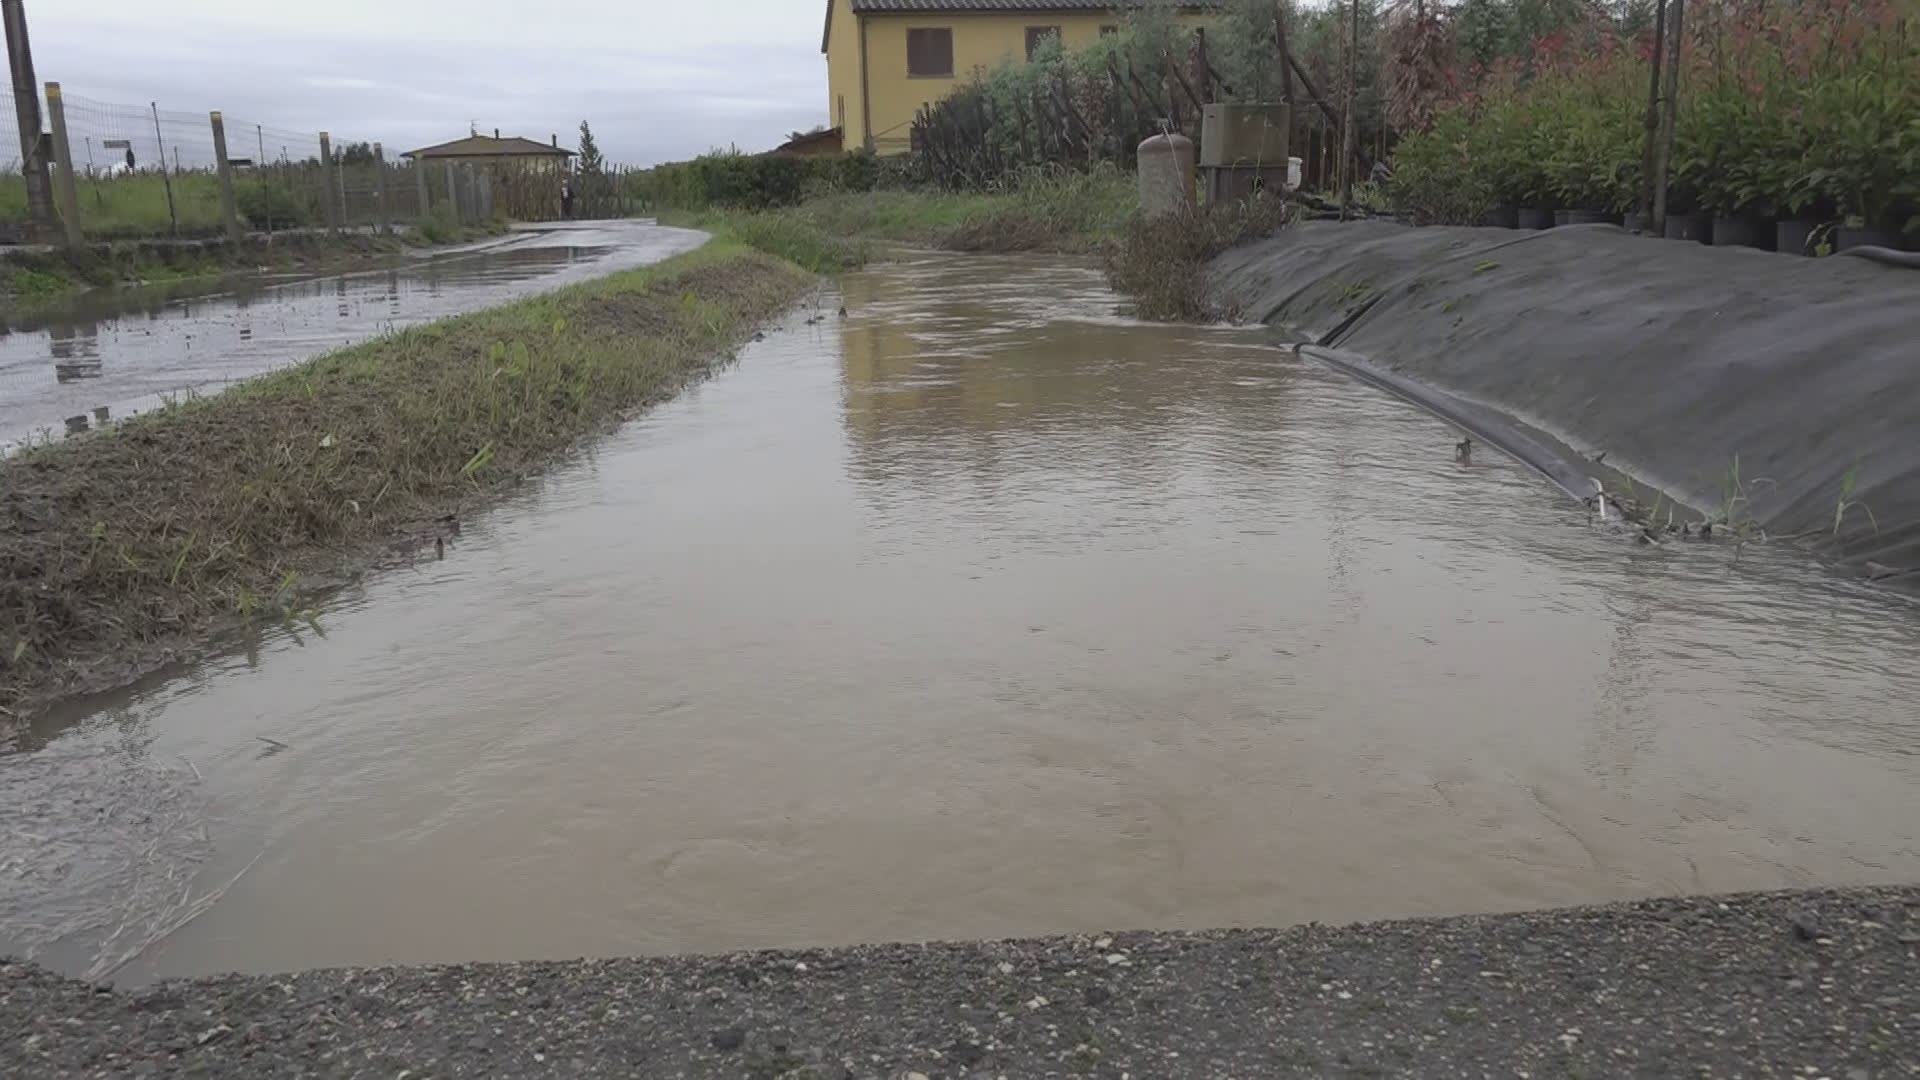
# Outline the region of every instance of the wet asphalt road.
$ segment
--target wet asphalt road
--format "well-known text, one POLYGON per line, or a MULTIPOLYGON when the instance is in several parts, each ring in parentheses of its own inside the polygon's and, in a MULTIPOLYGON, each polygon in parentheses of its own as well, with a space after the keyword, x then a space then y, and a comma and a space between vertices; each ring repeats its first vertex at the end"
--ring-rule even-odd
POLYGON ((558 1075, 903 1077, 1084 1075, 1141 1077, 1298 1075, 1545 1076, 1795 1075, 1865 1080, 1920 1071, 1920 886, 1644 902, 1527 914, 1272 930, 1157 933, 619 960, 331 971, 162 983, 136 993, 103 991, 23 965, 0 965, 0 1072, 7 1075, 398 1076, 558 1075))

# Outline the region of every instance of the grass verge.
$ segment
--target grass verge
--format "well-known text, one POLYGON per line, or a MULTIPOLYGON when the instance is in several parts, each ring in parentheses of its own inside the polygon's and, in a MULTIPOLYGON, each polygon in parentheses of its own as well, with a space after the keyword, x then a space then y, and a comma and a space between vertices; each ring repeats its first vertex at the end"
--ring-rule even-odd
POLYGON ((753 326, 790 305, 812 282, 801 270, 735 244, 718 242, 665 263, 355 346, 93 435, 28 451, 0 462, 0 707, 16 718, 57 696, 119 684, 201 647, 223 627, 288 616, 314 579, 362 570, 409 537, 431 541, 438 522, 510 486, 572 448, 581 439, 666 396, 713 367, 753 326))
POLYGON ((873 243, 894 243, 965 252, 1043 251, 1077 253, 1094 252, 1119 235, 1138 206, 1134 178, 1116 169, 1107 166, 1090 172, 1034 171, 1002 192, 954 193, 936 189, 902 189, 825 193, 794 207, 759 212, 716 210, 662 215, 665 222, 706 229, 778 255, 823 274, 859 267, 870 257, 873 243))

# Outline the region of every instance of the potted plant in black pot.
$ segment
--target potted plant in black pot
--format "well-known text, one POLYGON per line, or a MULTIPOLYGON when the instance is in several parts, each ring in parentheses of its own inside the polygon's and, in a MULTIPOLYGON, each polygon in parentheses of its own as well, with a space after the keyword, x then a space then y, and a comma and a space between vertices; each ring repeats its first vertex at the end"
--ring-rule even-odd
POLYGON ((1916 131, 1912 102, 1916 77, 1912 45, 1893 42, 1892 34, 1868 38, 1848 61, 1811 79, 1804 92, 1803 122, 1809 134, 1807 152, 1815 189, 1832 195, 1841 219, 1832 237, 1835 252, 1862 246, 1900 247, 1906 217, 1899 211, 1918 183, 1913 175, 1920 166, 1920 131, 1916 131))

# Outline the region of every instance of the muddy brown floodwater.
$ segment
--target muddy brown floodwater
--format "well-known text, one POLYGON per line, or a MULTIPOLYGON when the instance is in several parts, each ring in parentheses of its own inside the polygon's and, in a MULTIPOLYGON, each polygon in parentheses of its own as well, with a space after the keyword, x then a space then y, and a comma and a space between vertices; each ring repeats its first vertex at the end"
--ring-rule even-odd
POLYGON ((89 291, 0 321, 0 454, 32 441, 54 438, 152 409, 172 396, 217 391, 234 382, 390 331, 505 302, 558 286, 662 260, 700 245, 701 233, 633 221, 546 224, 451 252, 409 259, 391 268, 342 275, 302 276, 237 275, 157 286, 89 291))
POLYGON ((1787 548, 1634 547, 1525 469, 1489 453, 1457 465, 1454 432, 1431 417, 1236 330, 1135 325, 1085 264, 1053 259, 925 257, 854 275, 834 294, 743 351, 739 366, 630 425, 520 499, 470 524, 445 559, 370 579, 303 625, 267 635, 245 651, 46 723, 0 770, 3 944, 73 971, 120 969, 119 978, 382 962, 549 957, 1491 911, 1653 894, 1920 879, 1920 624, 1912 604, 1839 581, 1787 548))

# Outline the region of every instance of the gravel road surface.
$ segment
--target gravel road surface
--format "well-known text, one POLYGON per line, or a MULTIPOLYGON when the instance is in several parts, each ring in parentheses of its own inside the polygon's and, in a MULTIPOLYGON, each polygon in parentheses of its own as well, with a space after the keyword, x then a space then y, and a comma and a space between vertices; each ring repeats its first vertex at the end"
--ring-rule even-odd
POLYGON ((527 1075, 894 1077, 1091 1075, 1117 1077, 1258 1076, 1281 1074, 1553 1077, 1742 1075, 1876 1078, 1920 1075, 1920 886, 1652 901, 1525 914, 1267 930, 1149 933, 591 961, 317 971, 285 976, 218 977, 117 992, 62 978, 28 965, 0 962, 0 1073, 7 1076, 126 1075, 274 1076, 299 1075, 436 1076, 527 1075))

